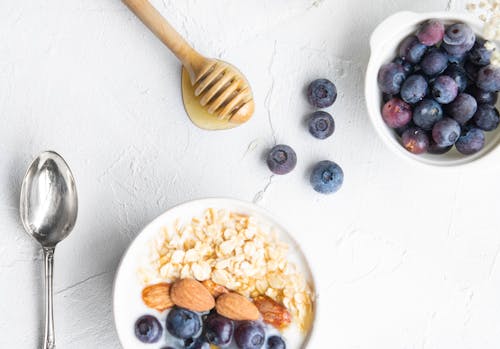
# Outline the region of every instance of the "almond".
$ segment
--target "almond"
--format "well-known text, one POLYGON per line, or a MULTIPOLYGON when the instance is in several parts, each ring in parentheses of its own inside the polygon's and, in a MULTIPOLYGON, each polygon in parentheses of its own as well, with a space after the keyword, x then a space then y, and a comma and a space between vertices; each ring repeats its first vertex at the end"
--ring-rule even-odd
POLYGON ((207 288, 214 298, 216 298, 223 294, 229 293, 229 290, 225 287, 217 284, 211 280, 206 280, 201 283, 207 288))
POLYGON ((197 312, 203 312, 211 310, 215 305, 214 297, 210 293, 205 286, 196 280, 188 278, 176 281, 172 286, 170 292, 170 296, 174 304, 180 307, 197 312))
POLYGON ((266 296, 260 296, 254 299, 254 303, 263 317, 263 322, 270 324, 279 329, 282 329, 288 326, 292 322, 292 317, 289 311, 282 305, 270 298, 266 296))
POLYGON ((232 292, 230 293, 222 294, 217 298, 216 305, 216 309, 219 314, 233 320, 239 321, 254 320, 259 319, 260 315, 258 310, 256 306, 249 300, 245 297, 236 293, 232 292))
POLYGON ((155 309, 160 312, 162 312, 167 309, 171 308, 174 304, 169 296, 171 285, 167 283, 160 283, 145 287, 142 292, 142 298, 145 304, 150 308, 155 309))

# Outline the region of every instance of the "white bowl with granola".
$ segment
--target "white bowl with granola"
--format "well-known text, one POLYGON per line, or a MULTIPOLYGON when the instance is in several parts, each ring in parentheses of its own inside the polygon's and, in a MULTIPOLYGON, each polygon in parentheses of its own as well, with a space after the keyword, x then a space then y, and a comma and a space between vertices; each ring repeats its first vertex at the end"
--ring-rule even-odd
POLYGON ((149 224, 135 239, 124 256, 117 272, 114 289, 114 318, 120 341, 125 349, 142 348, 175 349, 186 348, 197 349, 232 348, 236 349, 283 348, 294 349, 305 348, 312 332, 316 306, 315 302, 313 276, 305 258, 297 244, 284 228, 262 209, 252 204, 230 199, 203 199, 182 204, 169 210, 149 224))

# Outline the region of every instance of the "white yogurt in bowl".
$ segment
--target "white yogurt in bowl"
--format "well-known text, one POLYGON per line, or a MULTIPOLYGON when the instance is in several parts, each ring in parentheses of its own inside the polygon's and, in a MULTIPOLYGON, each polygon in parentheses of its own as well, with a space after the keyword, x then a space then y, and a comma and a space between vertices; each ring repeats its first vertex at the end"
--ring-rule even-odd
MULTIPOLYGON (((298 275, 304 280, 307 290, 311 292, 309 298, 311 302, 305 317, 297 315, 300 308, 287 301, 287 307, 292 315, 292 323, 284 330, 279 331, 270 325, 264 324, 267 337, 276 334, 284 338, 288 349, 296 349, 305 348, 312 333, 317 305, 314 296, 314 282, 311 270, 298 245, 284 228, 279 224, 265 211, 252 204, 229 199, 205 199, 186 203, 170 209, 152 222, 136 237, 125 254, 118 269, 115 281, 113 301, 115 325, 123 348, 128 349, 155 348, 159 349, 170 346, 174 348, 184 348, 183 342, 173 337, 166 329, 166 320, 169 310, 161 312, 147 307, 142 300, 142 291, 145 286, 159 282, 172 282, 161 275, 144 271, 145 265, 154 259, 151 254, 151 249, 162 237, 166 230, 171 230, 191 221, 193 217, 202 217, 207 209, 222 210, 249 216, 265 231, 271 231, 279 242, 288 247, 287 261, 296 268, 289 272, 293 275, 298 275), (138 340, 134 331, 134 324, 142 315, 152 315, 159 320, 162 326, 163 332, 160 340, 153 344, 145 344, 138 340), (306 322, 305 328, 300 328, 306 322)), ((229 348, 239 349, 233 340, 229 348)))

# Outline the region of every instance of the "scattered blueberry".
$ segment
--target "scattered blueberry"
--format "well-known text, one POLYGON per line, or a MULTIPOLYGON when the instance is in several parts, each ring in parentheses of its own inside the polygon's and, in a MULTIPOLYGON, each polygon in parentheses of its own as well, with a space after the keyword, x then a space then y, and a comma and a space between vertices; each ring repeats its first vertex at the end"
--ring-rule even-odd
POLYGON ((479 70, 477 75, 476 82, 477 86, 483 90, 489 92, 496 92, 500 91, 500 67, 492 65, 488 65, 483 67, 479 70))
POLYGON ((459 152, 465 155, 470 155, 478 152, 484 147, 485 143, 485 136, 483 131, 477 128, 470 128, 460 137, 455 144, 456 147, 459 152))
POLYGON ((378 73, 378 84, 380 89, 384 92, 390 94, 398 94, 404 81, 406 77, 405 71, 402 66, 396 63, 388 63, 381 67, 378 73))
POLYGON ((439 74, 443 72, 447 68, 448 64, 448 56, 442 51, 436 48, 430 48, 426 53, 421 61, 420 66, 422 70, 426 75, 430 76, 434 76, 439 74))
POLYGON ((239 324, 235 329, 234 338, 238 347, 241 349, 259 349, 263 347, 265 340, 265 333, 264 329, 260 323, 249 321, 244 321, 239 324))
POLYGON ((426 95, 428 91, 428 84, 425 78, 421 75, 410 75, 404 82, 401 88, 401 97, 406 103, 414 104, 422 100, 426 95))
POLYGON ((477 109, 477 103, 475 99, 470 95, 466 93, 460 93, 454 101, 447 106, 447 111, 448 115, 455 119, 460 125, 464 125, 472 118, 475 113, 477 109))
POLYGON ((493 51, 486 48, 485 45, 486 41, 478 37, 472 49, 468 53, 468 60, 472 63, 479 66, 485 66, 490 64, 491 58, 493 51))
POLYGON ((232 339, 234 330, 234 325, 233 321, 213 312, 207 316, 204 322, 204 334, 209 343, 213 344, 221 348, 223 348, 229 345, 232 339))
POLYGON ((327 194, 334 193, 339 190, 343 183, 344 178, 344 174, 342 169, 337 163, 330 161, 326 160, 318 163, 313 169, 310 178, 310 182, 316 192, 327 194))
POLYGON ((317 79, 310 83, 307 92, 307 96, 309 101, 312 106, 319 108, 325 108, 331 106, 335 101, 337 97, 337 90, 335 85, 330 81, 326 79, 317 79))
POLYGON ((450 77, 454 79, 458 86, 459 92, 464 92, 467 87, 468 83, 467 74, 466 72, 460 65, 456 64, 450 64, 447 69, 442 74, 450 77))
POLYGON ((431 94, 434 99, 438 102, 442 104, 448 104, 452 102, 456 98, 458 94, 458 86, 456 82, 453 78, 446 75, 441 75, 434 80, 431 87, 431 94))
POLYGON ((461 128, 458 122, 451 118, 444 118, 435 124, 432 130, 432 137, 436 144, 441 147, 445 147, 452 146, 457 140, 460 136, 461 132, 461 128))
POLYGON ((199 332, 201 328, 201 319, 199 315, 189 310, 177 307, 173 307, 167 316, 166 323, 166 327, 169 333, 173 336, 182 339, 189 339, 195 337, 199 332))
POLYGON ((481 89, 476 86, 472 86, 468 91, 470 95, 472 95, 476 100, 478 104, 487 104, 494 105, 497 103, 498 99, 498 93, 496 92, 491 92, 485 91, 481 89))
POLYGON ((410 105, 398 98, 393 98, 383 105, 382 114, 383 119, 388 126, 392 128, 396 128, 403 127, 411 121, 412 117, 412 111, 410 105))
POLYGON ((403 40, 399 47, 399 57, 408 62, 415 64, 419 63, 427 50, 427 46, 426 46, 419 42, 418 38, 416 36, 412 35, 403 40))
POLYGON ((419 128, 411 128, 403 133, 402 138, 402 142, 404 147, 410 152, 414 154, 420 154, 425 153, 428 149, 430 142, 429 138, 426 132, 419 128))
POLYGON ((486 104, 479 105, 475 114, 473 118, 474 124, 480 129, 484 131, 490 131, 495 130, 498 126, 500 122, 500 117, 499 112, 493 105, 486 104))
POLYGON ((443 40, 445 29, 444 25, 441 21, 432 19, 422 24, 417 32, 417 36, 420 42, 421 43, 427 46, 432 46, 437 44, 443 40))
POLYGON ((436 122, 443 118, 443 111, 441 105, 433 99, 424 99, 416 105, 413 114, 413 122, 419 127, 425 130, 430 131, 436 122))
POLYGON ((267 344, 266 349, 286 349, 286 345, 284 341, 281 337, 277 336, 272 336, 267 340, 267 344))
POLYGON ((297 161, 296 152, 289 146, 280 144, 273 147, 270 151, 267 157, 267 164, 270 170, 274 173, 279 175, 283 175, 289 173, 295 168, 297 161))
POLYGON ((156 343, 160 338, 163 332, 160 322, 153 316, 149 315, 144 315, 137 320, 135 324, 135 335, 141 342, 146 343, 156 343))
POLYGON ((308 122, 309 132, 316 138, 321 139, 325 139, 329 137, 333 134, 335 129, 335 125, 333 117, 329 113, 322 111, 315 111, 311 116, 308 122))

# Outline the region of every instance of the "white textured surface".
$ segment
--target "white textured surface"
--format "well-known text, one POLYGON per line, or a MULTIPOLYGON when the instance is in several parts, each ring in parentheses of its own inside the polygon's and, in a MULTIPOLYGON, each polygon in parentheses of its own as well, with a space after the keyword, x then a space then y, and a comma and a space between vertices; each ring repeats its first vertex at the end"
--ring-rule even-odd
POLYGON ((42 332, 42 285, 40 252, 19 224, 17 207, 21 179, 31 159, 44 149, 55 149, 67 159, 76 176, 80 197, 80 216, 74 233, 58 247, 56 255, 56 323, 58 348, 119 348, 111 317, 111 290, 114 271, 125 248, 143 225, 172 205, 198 197, 227 196, 258 202, 294 231, 317 274, 322 314, 310 348, 473 348, 494 349, 500 344, 500 238, 497 217, 500 207, 500 164, 486 169, 439 172, 406 164, 383 147, 369 124, 363 100, 363 75, 368 56, 368 37, 376 24, 391 13, 405 9, 423 11, 463 8, 461 1, 270 0, 152 1, 201 52, 229 60, 246 73, 253 86, 258 106, 253 121, 229 132, 208 133, 195 128, 186 119, 179 97, 179 64, 118 0, 5 0, 0 3, 0 215, 2 226, 0 237, 0 348, 38 348, 42 332), (332 110, 337 123, 336 136, 319 142, 308 135, 303 123, 310 111, 303 95, 304 85, 316 77, 328 77, 335 81, 341 95, 332 110), (307 173, 312 164, 327 157, 343 165, 347 178, 341 193, 327 197, 314 194, 307 182, 307 173), (261 155, 276 141, 291 144, 298 152, 299 164, 291 175, 271 178, 261 155))

